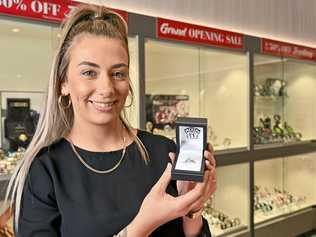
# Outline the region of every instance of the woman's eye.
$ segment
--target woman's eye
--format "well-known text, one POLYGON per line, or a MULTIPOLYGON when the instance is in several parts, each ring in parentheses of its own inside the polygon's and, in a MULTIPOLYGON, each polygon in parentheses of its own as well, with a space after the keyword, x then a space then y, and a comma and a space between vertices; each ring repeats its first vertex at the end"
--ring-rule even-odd
POLYGON ((81 74, 86 77, 92 78, 96 77, 97 73, 95 71, 91 70, 88 70, 81 73, 81 74))
POLYGON ((112 75, 113 78, 116 79, 120 80, 121 79, 125 79, 127 77, 127 73, 125 72, 119 71, 115 71, 117 72, 113 72, 112 75))

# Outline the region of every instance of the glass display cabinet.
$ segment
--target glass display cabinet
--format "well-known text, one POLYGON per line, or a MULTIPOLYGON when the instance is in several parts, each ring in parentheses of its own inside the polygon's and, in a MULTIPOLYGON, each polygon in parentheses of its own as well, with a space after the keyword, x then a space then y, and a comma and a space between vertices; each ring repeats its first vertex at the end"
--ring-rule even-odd
POLYGON ((255 81, 254 92, 254 120, 253 137, 256 148, 269 145, 288 144, 314 140, 316 136, 316 126, 313 122, 316 118, 316 94, 314 93, 316 89, 316 68, 314 63, 304 62, 291 59, 282 58, 260 55, 255 55, 254 60, 254 77, 255 81))
POLYGON ((218 167, 216 172, 217 176, 217 189, 212 199, 208 201, 204 210, 203 215, 207 220, 212 233, 215 236, 221 236, 231 234, 235 234, 238 232, 245 232, 249 230, 250 211, 249 208, 249 163, 241 164, 218 167))
POLYGON ((310 186, 316 183, 316 153, 307 153, 288 157, 284 157, 268 160, 255 162, 254 171, 255 190, 254 203, 254 222, 258 224, 291 214, 312 206, 316 204, 316 190, 310 186))
POLYGON ((171 138, 175 138, 174 123, 177 117, 189 116, 192 117, 204 117, 208 119, 208 141, 211 142, 216 150, 222 150, 236 148, 245 148, 249 146, 248 137, 248 94, 248 55, 245 53, 229 52, 224 50, 212 49, 201 47, 147 40, 145 44, 145 48, 146 100, 146 129, 156 134, 161 134, 171 138))
MULTIPOLYGON (((0 76, 1 80, 0 87, 0 115, 1 119, 0 128, 0 179, 7 179, 15 168, 16 164, 23 154, 34 132, 39 114, 41 110, 50 73, 50 67, 60 36, 60 29, 58 26, 49 24, 39 24, 32 22, 26 22, 11 20, 0 17, 0 24, 1 40, 0 48, 2 53, 5 57, 0 58, 0 62, 4 70, 0 70, 0 76), (26 58, 29 59, 28 63, 24 63, 26 58), (9 112, 8 104, 12 105, 9 112)), ((126 108, 125 115, 130 124, 135 127, 139 127, 139 95, 138 40, 137 36, 128 37, 130 54, 130 79, 134 94, 134 101, 129 96, 126 103, 128 105, 133 102, 132 106, 126 108)))

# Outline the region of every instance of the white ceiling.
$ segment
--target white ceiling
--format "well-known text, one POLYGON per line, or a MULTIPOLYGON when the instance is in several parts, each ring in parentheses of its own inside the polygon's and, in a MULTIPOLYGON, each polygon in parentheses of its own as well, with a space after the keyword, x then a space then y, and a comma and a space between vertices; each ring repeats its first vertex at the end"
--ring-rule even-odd
POLYGON ((105 5, 109 7, 116 8, 152 16, 158 16, 181 21, 187 22, 244 33, 251 35, 286 41, 309 46, 316 47, 316 0, 158 0, 122 0, 118 1, 112 0, 79 0, 82 2, 90 2, 105 5))

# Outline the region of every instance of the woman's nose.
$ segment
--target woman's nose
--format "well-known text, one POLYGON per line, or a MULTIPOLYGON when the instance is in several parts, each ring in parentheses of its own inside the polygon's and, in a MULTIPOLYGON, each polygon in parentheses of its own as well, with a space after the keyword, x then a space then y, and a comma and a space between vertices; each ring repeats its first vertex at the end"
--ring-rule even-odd
POLYGON ((110 96, 114 94, 115 90, 114 82, 113 81, 108 75, 102 75, 97 81, 97 88, 96 88, 98 92, 99 92, 104 96, 110 96))

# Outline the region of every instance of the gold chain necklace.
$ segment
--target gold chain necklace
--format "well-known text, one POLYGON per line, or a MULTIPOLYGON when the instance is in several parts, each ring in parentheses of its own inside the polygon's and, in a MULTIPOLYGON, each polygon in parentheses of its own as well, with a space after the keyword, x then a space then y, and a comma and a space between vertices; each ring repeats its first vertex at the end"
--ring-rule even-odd
POLYGON ((124 157, 126 152, 126 148, 125 137, 123 137, 123 149, 122 154, 120 159, 117 163, 116 165, 111 168, 106 170, 98 170, 92 167, 84 161, 84 160, 77 151, 74 146, 72 142, 70 142, 72 149, 74 152, 76 156, 83 165, 90 170, 96 173, 101 174, 106 174, 111 172, 117 169, 121 163, 124 157))

